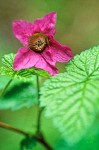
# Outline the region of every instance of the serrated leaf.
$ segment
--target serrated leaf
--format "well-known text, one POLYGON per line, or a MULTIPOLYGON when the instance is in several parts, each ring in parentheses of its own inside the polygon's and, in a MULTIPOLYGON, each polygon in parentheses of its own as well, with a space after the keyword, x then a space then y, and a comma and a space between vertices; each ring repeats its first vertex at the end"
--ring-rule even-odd
POLYGON ((56 126, 57 126, 63 135, 66 140, 70 143, 75 143, 81 139, 88 130, 92 124, 95 118, 97 111, 99 111, 99 46, 90 49, 83 52, 79 55, 75 56, 74 59, 69 62, 66 67, 67 72, 63 73, 60 74, 47 80, 41 90, 42 95, 40 101, 41 99, 41 106, 46 106, 46 115, 52 117, 56 126))
POLYGON ((16 54, 11 53, 11 54, 4 55, 3 59, 2 57, 2 62, 4 66, 3 65, 0 69, 0 74, 3 75, 7 75, 11 77, 11 78, 15 78, 27 81, 28 80, 32 80, 33 79, 33 75, 37 75, 47 77, 51 76, 44 70, 38 69, 37 69, 33 67, 34 68, 26 69, 19 70, 17 71, 13 70, 13 63, 15 55, 16 54))
MULTIPOLYGON (((7 90, 4 96, 2 97, 0 97, 0 109, 9 109, 16 110, 24 107, 28 107, 26 108, 33 106, 31 105, 37 104, 37 91, 35 85, 35 79, 34 77, 34 81, 28 82, 23 82, 17 79, 16 79, 13 81, 12 81, 7 90)), ((0 92, 2 95, 3 88, 4 90, 4 87, 7 83, 9 81, 8 78, 6 80, 6 76, 2 76, 4 77, 0 77, 0 82, 2 86, 0 86, 0 92), (3 83, 2 83, 3 81, 7 81, 3 83)))
POLYGON ((40 69, 38 69, 34 67, 27 70, 29 71, 29 72, 35 75, 38 75, 44 77, 50 77, 50 75, 47 71, 40 69))
POLYGON ((0 69, 0 74, 2 75, 6 75, 10 76, 13 80, 14 78, 24 80, 25 81, 34 79, 33 78, 33 74, 32 74, 28 71, 24 69, 25 70, 21 70, 17 71, 13 70, 13 63, 15 55, 16 54, 11 53, 11 54, 4 55, 3 59, 2 57, 2 62, 4 66, 3 65, 0 69))

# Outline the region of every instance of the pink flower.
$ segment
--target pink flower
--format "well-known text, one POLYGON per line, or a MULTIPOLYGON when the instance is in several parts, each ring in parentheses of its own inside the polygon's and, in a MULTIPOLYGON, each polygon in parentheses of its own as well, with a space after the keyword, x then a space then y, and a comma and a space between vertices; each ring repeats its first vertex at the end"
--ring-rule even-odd
POLYGON ((14 60, 14 70, 18 70, 23 69, 34 67, 46 70, 47 71, 52 75, 54 75, 58 73, 58 71, 54 64, 57 62, 68 62, 73 56, 73 55, 70 48, 68 46, 62 45, 54 39, 55 32, 56 16, 56 12, 53 12, 46 15, 42 18, 37 19, 33 22, 29 22, 21 20, 17 20, 13 22, 13 30, 15 37, 19 39, 22 44, 23 42, 24 46, 24 47, 19 48, 19 49, 14 60))

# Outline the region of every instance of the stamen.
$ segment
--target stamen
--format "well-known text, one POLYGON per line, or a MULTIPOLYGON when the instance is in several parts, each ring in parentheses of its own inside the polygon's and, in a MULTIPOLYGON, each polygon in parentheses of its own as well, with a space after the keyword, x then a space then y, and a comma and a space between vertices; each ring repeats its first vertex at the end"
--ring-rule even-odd
POLYGON ((38 33, 34 34, 34 35, 30 37, 29 44, 30 49, 34 51, 39 53, 43 51, 49 43, 48 41, 48 37, 42 33, 38 33))

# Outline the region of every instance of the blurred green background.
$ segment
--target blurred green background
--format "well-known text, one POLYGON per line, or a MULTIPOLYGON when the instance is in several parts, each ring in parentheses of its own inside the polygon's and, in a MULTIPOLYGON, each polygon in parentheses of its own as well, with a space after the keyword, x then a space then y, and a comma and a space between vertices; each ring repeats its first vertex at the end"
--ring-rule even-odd
MULTIPOLYGON (((57 30, 55 38, 63 44, 68 45, 73 49, 73 53, 75 54, 79 53, 84 50, 99 44, 99 0, 52 0, 54 1, 48 0, 16 0, 18 1, 10 0, 0 0, 0 59, 5 54, 12 52, 16 53, 18 48, 22 46, 18 40, 13 36, 12 29, 12 24, 13 20, 17 19, 21 19, 31 21, 39 17, 41 17, 48 13, 52 11, 56 11, 58 15, 57 20, 56 28, 57 30)), ((96 124, 92 127, 91 131, 88 135, 88 137, 86 137, 76 145, 72 146, 67 146, 61 138, 61 136, 57 129, 54 128, 51 120, 47 119, 42 116, 42 129, 44 132, 48 142, 54 146, 52 147, 56 147, 56 150, 93 150, 99 150, 98 138, 99 139, 98 119, 96 120, 96 124)), ((8 110, 0 111, 0 120, 22 129, 29 131, 33 130, 36 120, 36 116, 37 108, 33 107, 29 109, 25 108, 17 111, 12 111, 8 110)), ((19 141, 24 138, 22 136, 4 129, 0 129, 0 150, 19 150, 19 141)), ((37 145, 33 150, 44 150, 43 146, 37 145)), ((63 65, 57 65, 61 71, 63 69, 63 65)))

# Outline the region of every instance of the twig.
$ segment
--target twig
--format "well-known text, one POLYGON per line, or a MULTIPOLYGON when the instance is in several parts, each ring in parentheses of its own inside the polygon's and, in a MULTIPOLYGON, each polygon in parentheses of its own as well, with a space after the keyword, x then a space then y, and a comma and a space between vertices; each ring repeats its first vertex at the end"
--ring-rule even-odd
POLYGON ((25 136, 29 136, 29 134, 22 130, 16 128, 12 126, 2 122, 0 122, 0 127, 3 128, 16 132, 20 134, 23 134, 25 136))
POLYGON ((46 141, 43 136, 39 137, 35 135, 32 135, 20 129, 18 129, 12 126, 2 122, 0 122, 0 127, 6 129, 7 129, 11 131, 13 131, 17 133, 21 134, 25 136, 30 136, 34 138, 46 148, 46 150, 53 150, 51 147, 46 141))
POLYGON ((53 148, 45 141, 44 137, 40 138, 35 136, 33 137, 42 144, 46 149, 47 150, 53 150, 53 148))

